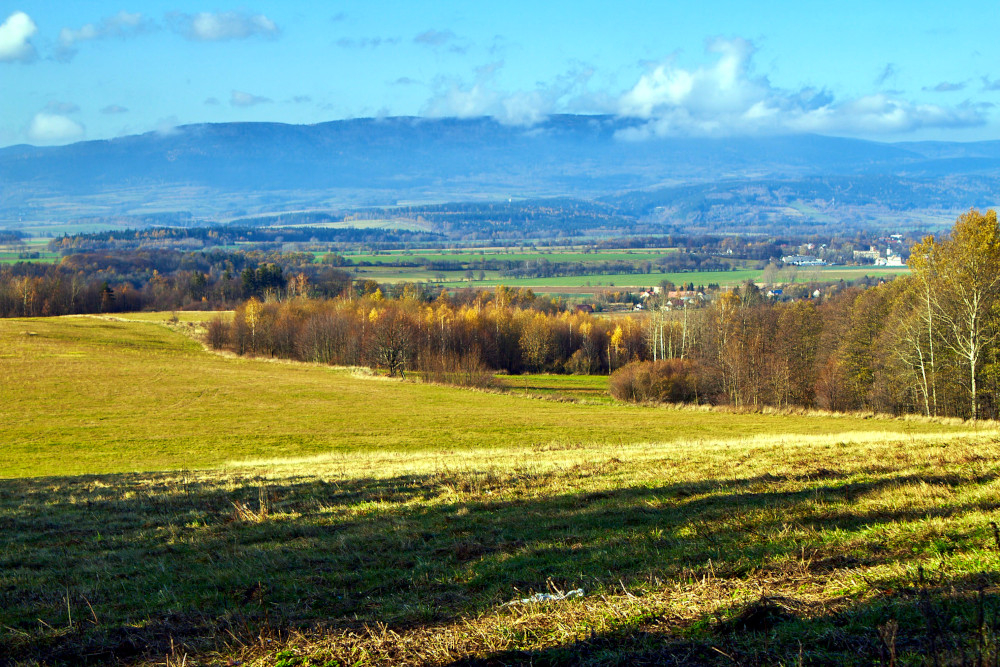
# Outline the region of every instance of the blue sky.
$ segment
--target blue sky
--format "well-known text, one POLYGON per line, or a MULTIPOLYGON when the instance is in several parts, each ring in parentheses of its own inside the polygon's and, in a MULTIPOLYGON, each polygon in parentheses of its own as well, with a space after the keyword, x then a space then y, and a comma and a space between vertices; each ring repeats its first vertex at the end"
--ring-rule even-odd
POLYGON ((94 0, 8 3, 0 0, 0 144, 56 144, 167 129, 178 124, 235 121, 305 123, 384 115, 461 116, 491 115, 506 123, 529 126, 552 113, 608 113, 639 118, 642 124, 627 138, 808 132, 894 141, 925 139, 960 140, 999 139, 1000 61, 991 46, 1000 30, 1000 12, 993 2, 731 2, 726 0, 634 2, 619 7, 605 1, 393 2, 382 0, 334 2, 109 2, 94 0))

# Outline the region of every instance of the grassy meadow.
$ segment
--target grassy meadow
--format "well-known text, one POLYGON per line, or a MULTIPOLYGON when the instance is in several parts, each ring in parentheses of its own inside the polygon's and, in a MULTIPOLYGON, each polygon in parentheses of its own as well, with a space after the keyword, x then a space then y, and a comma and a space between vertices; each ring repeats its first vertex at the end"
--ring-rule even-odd
POLYGON ((585 250, 580 247, 557 247, 551 250, 529 250, 505 247, 487 247, 480 249, 473 248, 460 250, 425 249, 382 251, 376 254, 368 252, 346 252, 341 254, 353 263, 396 264, 403 262, 425 263, 434 261, 441 262, 477 262, 483 260, 494 260, 518 262, 546 260, 550 262, 578 262, 589 263, 615 261, 638 262, 653 261, 663 256, 677 252, 677 248, 653 248, 637 249, 585 250))
POLYGON ((192 665, 821 664, 992 664, 998 650, 1000 559, 1000 436, 995 425, 851 415, 733 413, 703 409, 624 406, 598 396, 606 378, 508 377, 506 394, 381 379, 363 371, 212 355, 189 335, 205 315, 177 312, 177 322, 166 326, 167 315, 0 320, 0 665, 106 663, 192 665), (535 594, 579 590, 584 596, 552 602, 519 602, 535 594))
MULTIPOLYGON (((472 281, 465 277, 466 271, 430 271, 419 268, 384 266, 351 268, 354 278, 373 280, 384 283, 411 282, 431 282, 452 289, 467 287, 489 289, 501 284, 511 287, 527 287, 540 294, 570 293, 576 295, 591 295, 613 288, 636 290, 658 285, 665 280, 678 285, 692 283, 696 286, 718 285, 722 287, 736 287, 750 280, 761 283, 765 272, 757 269, 738 269, 726 271, 652 272, 648 273, 590 274, 574 276, 558 276, 539 278, 514 278, 501 276, 499 271, 483 271, 483 280, 478 279, 479 270, 475 270, 472 281)), ((807 270, 779 271, 774 280, 776 286, 798 283, 833 283, 841 280, 849 281, 867 277, 873 278, 905 275, 910 271, 905 267, 835 266, 807 270)))
POLYGON ((0 264, 9 264, 21 261, 41 262, 46 263, 58 262, 61 258, 60 254, 49 251, 47 245, 50 239, 46 238, 27 239, 23 245, 0 244, 0 264), (21 257, 26 253, 28 257, 21 257))

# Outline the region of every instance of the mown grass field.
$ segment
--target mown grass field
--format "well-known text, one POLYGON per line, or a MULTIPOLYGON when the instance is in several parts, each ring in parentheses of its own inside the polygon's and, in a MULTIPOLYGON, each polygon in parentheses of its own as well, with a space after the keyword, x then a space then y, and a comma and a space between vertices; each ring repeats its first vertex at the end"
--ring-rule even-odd
MULTIPOLYGON (((990 522, 1000 521, 1000 438, 995 425, 818 415, 764 415, 542 400, 512 393, 496 394, 373 378, 349 370, 215 356, 182 333, 197 316, 178 313, 178 325, 81 317, 0 322, 0 662, 297 665, 434 664, 945 664, 997 655, 999 538, 990 522), (534 593, 581 589, 584 597, 545 603, 518 603, 534 593)), ((595 390, 598 380, 531 377, 530 387, 595 390)))

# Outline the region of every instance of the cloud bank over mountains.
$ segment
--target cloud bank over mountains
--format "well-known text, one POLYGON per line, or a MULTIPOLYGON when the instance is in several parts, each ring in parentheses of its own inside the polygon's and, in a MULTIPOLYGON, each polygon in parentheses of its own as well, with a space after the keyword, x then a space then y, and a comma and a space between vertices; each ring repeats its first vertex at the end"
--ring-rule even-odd
POLYGON ((972 105, 953 107, 913 103, 881 93, 837 101, 830 92, 811 88, 789 91, 773 87, 766 77, 753 75, 752 60, 756 48, 745 39, 716 39, 709 42, 707 52, 717 57, 714 63, 687 70, 669 60, 654 67, 620 98, 618 111, 621 115, 650 120, 630 138, 640 138, 645 135, 718 135, 776 133, 840 133, 891 134, 929 127, 964 127, 984 124, 986 119, 982 109, 972 105))
POLYGON ((706 51, 714 62, 687 69, 677 64, 675 56, 650 66, 634 85, 618 95, 590 92, 587 85, 593 73, 592 68, 571 72, 556 82, 525 91, 503 91, 496 85, 500 62, 478 69, 473 83, 464 84, 458 81, 437 81, 435 93, 423 109, 425 115, 468 117, 490 115, 505 123, 532 125, 555 113, 611 113, 644 121, 640 126, 621 132, 621 138, 632 140, 671 136, 719 136, 804 133, 867 134, 896 134, 926 128, 974 127, 986 123, 986 105, 964 104, 950 107, 934 104, 918 104, 883 92, 840 100, 823 88, 784 90, 773 86, 766 76, 754 74, 752 61, 756 48, 748 39, 710 39, 706 51))
MULTIPOLYGON (((614 85, 600 77, 596 66, 579 62, 559 76, 525 89, 504 85, 504 61, 498 56, 465 76, 437 74, 418 80, 406 75, 387 79, 387 86, 405 85, 428 93, 418 113, 431 117, 492 117, 507 125, 533 127, 555 113, 610 114, 639 121, 619 134, 621 139, 635 141, 658 137, 766 135, 809 133, 863 136, 896 135, 927 129, 978 127, 990 121, 992 103, 968 100, 950 104, 938 101, 953 100, 976 79, 953 81, 937 79, 912 90, 937 95, 928 102, 916 102, 904 93, 883 88, 900 77, 900 66, 888 62, 875 79, 875 92, 839 97, 822 84, 789 90, 775 85, 753 65, 757 46, 746 38, 708 39, 702 64, 684 66, 675 55, 644 65, 642 72, 614 85)), ((264 14, 244 10, 188 13, 171 11, 158 18, 123 10, 90 23, 59 28, 57 40, 36 39, 40 28, 25 11, 13 11, 0 25, 0 67, 36 66, 40 60, 68 64, 86 44, 102 40, 138 39, 149 34, 174 35, 194 43, 218 43, 248 40, 283 41, 283 27, 264 14)), ((330 37, 329 47, 362 49, 400 49, 400 68, 405 65, 404 49, 418 47, 440 58, 468 54, 474 42, 445 26, 413 32, 414 37, 330 37)), ((315 105, 317 110, 328 108, 313 90, 310 95, 294 94, 261 83, 259 94, 239 90, 239 83, 220 81, 220 90, 230 89, 229 112, 249 115, 251 108, 266 105, 278 113, 295 105, 315 105)), ((36 114, 21 131, 30 140, 46 143, 83 138, 85 128, 64 109, 34 107, 24 115, 36 114)), ((122 98, 99 100, 81 114, 93 123, 92 111, 107 115, 125 113, 135 102, 122 98)), ((1000 90, 1000 81, 982 75, 981 92, 1000 90)), ((209 96, 201 106, 221 107, 218 96, 209 96)), ((364 99, 354 103, 361 109, 373 103, 364 99)))

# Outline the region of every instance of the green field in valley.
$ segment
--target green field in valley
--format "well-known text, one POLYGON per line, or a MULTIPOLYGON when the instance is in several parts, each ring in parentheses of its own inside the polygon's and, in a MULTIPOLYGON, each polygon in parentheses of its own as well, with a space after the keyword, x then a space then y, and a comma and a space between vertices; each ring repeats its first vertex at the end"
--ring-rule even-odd
POLYGON ((616 261, 636 262, 651 261, 676 252, 675 248, 623 250, 596 250, 588 251, 560 248, 551 251, 533 250, 529 251, 512 248, 484 248, 480 251, 475 249, 447 251, 430 249, 426 250, 384 251, 377 254, 369 253, 341 253, 344 257, 354 263, 391 264, 403 262, 423 263, 430 262, 479 262, 483 260, 509 261, 518 262, 545 260, 552 262, 573 262, 590 263, 616 261))
POLYGON ((4 425, 0 487, 0 664, 77 664, 83 655, 95 663, 195 665, 720 664, 891 664, 971 664, 998 655, 1000 557, 991 522, 1000 520, 1000 436, 996 424, 849 415, 736 413, 710 409, 627 406, 598 399, 608 379, 566 376, 500 376, 508 394, 384 379, 365 371, 214 355, 190 337, 206 313, 163 314, 0 320, 0 419, 4 425), (536 602, 532 595, 583 590, 562 601, 536 602))
POLYGON ((59 253, 50 252, 47 246, 49 238, 35 239, 27 239, 23 246, 9 245, 0 244, 0 264, 15 263, 19 261, 44 262, 58 262, 61 257, 59 253))
MULTIPOLYGON (((527 287, 540 294, 576 296, 591 295, 614 288, 635 290, 659 285, 664 280, 680 285, 691 283, 697 287, 715 284, 724 287, 736 287, 751 279, 761 284, 764 271, 753 269, 741 269, 726 271, 659 272, 623 274, 596 274, 577 276, 560 276, 541 278, 523 278, 503 277, 496 271, 484 271, 483 281, 478 279, 479 271, 473 271, 473 279, 465 278, 466 271, 437 272, 401 267, 363 267, 351 270, 356 279, 368 279, 386 283, 411 282, 429 282, 451 289, 470 287, 489 289, 501 284, 511 287, 527 287)), ((841 280, 848 281, 864 278, 886 278, 909 273, 907 268, 863 266, 854 267, 836 266, 813 269, 799 269, 793 272, 779 272, 774 286, 786 286, 790 283, 833 283, 841 280)))

